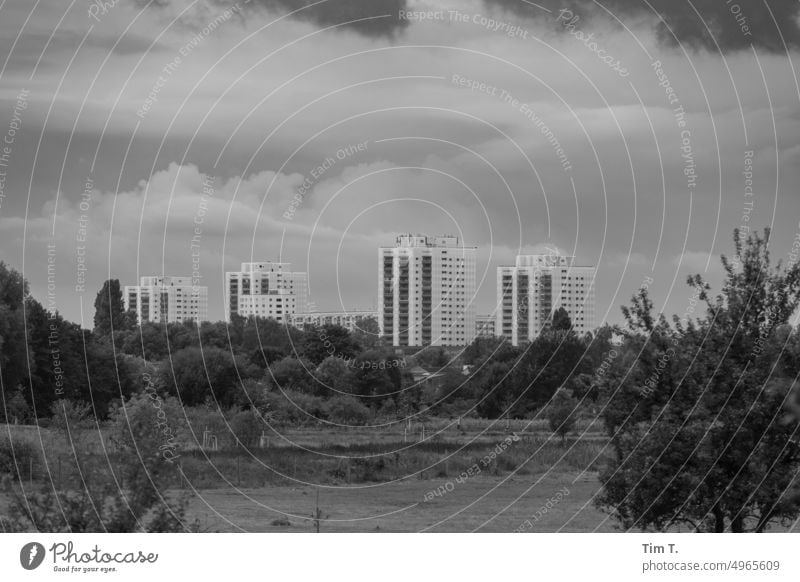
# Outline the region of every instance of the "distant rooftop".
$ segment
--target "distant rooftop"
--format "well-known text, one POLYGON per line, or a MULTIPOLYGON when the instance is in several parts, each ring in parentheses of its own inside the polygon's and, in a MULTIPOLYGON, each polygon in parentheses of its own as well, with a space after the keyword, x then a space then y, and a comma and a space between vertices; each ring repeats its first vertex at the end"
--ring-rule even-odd
POLYGON ((568 256, 553 254, 537 254, 535 255, 518 255, 515 263, 517 267, 529 267, 534 266, 543 267, 566 266, 572 266, 575 258, 574 256, 568 256))
POLYGON ((192 286, 193 279, 189 276, 174 276, 159 275, 155 276, 144 276, 140 278, 140 286, 145 287, 157 286, 162 287, 172 286, 177 287, 188 286, 192 286))
MULTIPOLYGON (((423 234, 417 234, 405 233, 396 236, 396 247, 409 248, 409 247, 448 248, 461 248, 459 237, 447 234, 430 236, 423 234)), ((463 247, 466 248, 474 248, 472 247, 463 247)), ((381 247, 384 248, 391 248, 389 247, 381 247)))
POLYGON ((292 264, 287 262, 263 261, 257 262, 249 262, 241 263, 241 268, 243 272, 250 272, 260 270, 288 270, 292 264))

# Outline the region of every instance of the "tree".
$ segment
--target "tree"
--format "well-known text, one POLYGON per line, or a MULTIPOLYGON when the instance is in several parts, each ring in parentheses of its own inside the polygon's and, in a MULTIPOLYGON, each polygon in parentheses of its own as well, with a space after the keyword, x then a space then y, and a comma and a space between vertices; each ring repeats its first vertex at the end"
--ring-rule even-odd
POLYGON ((515 402, 511 415, 524 418, 550 401, 558 389, 568 383, 571 377, 591 371, 591 362, 584 357, 586 350, 585 339, 570 331, 565 334, 559 330, 547 329, 537 336, 530 346, 520 358, 519 364, 513 369, 509 395, 511 402, 515 402))
MULTIPOLYGON (((238 346, 241 342, 241 337, 237 338, 235 332, 236 328, 228 326, 224 321, 210 322, 205 321, 200 324, 200 343, 204 348, 213 346, 218 348, 231 350, 233 346, 238 346)), ((195 325, 197 323, 191 322, 195 325)))
POLYGON ((267 426, 263 421, 260 415, 255 410, 231 410, 228 421, 228 429, 236 446, 240 445, 247 449, 253 449, 258 445, 260 436, 267 426))
POLYGON ((10 393, 10 398, 5 401, 5 414, 0 414, 0 418, 9 424, 14 423, 24 423, 31 419, 31 409, 24 397, 21 388, 10 393))
POLYGON ((569 331, 572 327, 572 323, 567 311, 564 307, 559 307, 553 314, 551 321, 551 329, 559 331, 569 331))
MULTIPOLYGON (((26 336, 23 313, 23 303, 28 293, 27 281, 16 271, 7 267, 4 262, 0 261, 0 380, 4 393, 0 402, 11 399, 28 374, 28 355, 26 351, 26 336)), ((4 410, 0 410, 2 416, 4 410)))
POLYGON ((252 316, 243 322, 241 317, 232 318, 231 327, 242 327, 240 351, 249 358, 251 362, 264 370, 269 366, 285 357, 294 353, 301 340, 302 333, 295 329, 284 325, 271 318, 257 318, 252 316))
POLYGON ((325 406, 326 413, 330 421, 340 425, 352 426, 367 424, 371 418, 371 414, 370 409, 365 406, 356 398, 349 396, 335 396, 328 400, 325 406))
POLYGON ((477 366, 488 360, 502 362, 504 362, 516 359, 522 353, 520 349, 513 346, 505 338, 489 337, 476 337, 474 341, 464 351, 462 355, 462 360, 464 364, 477 366))
POLYGON ((512 401, 511 391, 513 386, 512 370, 513 362, 497 362, 491 361, 484 365, 469 381, 470 391, 474 399, 478 401, 477 406, 477 411, 480 416, 493 419, 498 418, 509 412, 509 406, 512 401))
POLYGON ((128 329, 132 326, 128 316, 125 311, 120 283, 118 279, 110 279, 105 281, 102 288, 97 294, 95 301, 94 330, 98 335, 105 336, 109 335, 112 331, 128 329))
POLYGON ((345 362, 341 359, 334 356, 330 356, 323 361, 317 368, 314 374, 316 380, 314 391, 317 395, 324 396, 333 396, 337 392, 341 393, 349 391, 349 374, 350 370, 345 362))
POLYGON ((299 350, 302 357, 307 359, 315 366, 319 365, 324 359, 330 356, 340 357, 344 359, 350 359, 356 356, 360 350, 359 346, 352 338, 350 333, 345 327, 331 324, 312 328, 305 333, 299 350))
POLYGON ((401 390, 402 385, 399 361, 393 358, 391 352, 376 349, 361 353, 353 362, 349 379, 354 394, 362 396, 370 397, 370 403, 379 406, 384 398, 401 390))
POLYGON ((0 303, 0 381, 2 385, 4 399, 10 399, 20 386, 28 373, 25 334, 22 310, 12 309, 5 305, 0 303))
POLYGON ((573 429, 577 419, 578 401, 570 395, 569 391, 564 388, 559 388, 556 392, 546 409, 546 416, 550 429, 561 438, 562 444, 565 442, 566 437, 573 429))
POLYGON ((571 394, 575 399, 580 400, 586 398, 592 401, 596 401, 598 396, 598 388, 592 375, 587 374, 579 374, 572 377, 568 383, 571 394))
POLYGON ((414 359, 417 363, 419 365, 427 369, 440 369, 445 367, 449 364, 451 359, 442 346, 430 346, 421 350, 414 355, 414 359))
POLYGON ((200 347, 200 336, 197 325, 192 320, 180 323, 170 323, 166 325, 167 341, 167 353, 175 353, 187 347, 200 347))
POLYGON ((212 399, 222 408, 233 406, 240 399, 241 381, 252 377, 258 372, 249 363, 238 357, 234 359, 228 351, 213 347, 201 349, 196 347, 187 347, 173 354, 172 358, 162 363, 159 369, 159 380, 162 386, 166 386, 170 393, 178 395, 184 406, 195 406, 203 403, 208 399, 212 399))
POLYGON ((268 377, 271 378, 280 390, 285 390, 290 389, 308 393, 312 392, 315 381, 313 374, 314 367, 310 362, 289 357, 286 357, 270 366, 268 370, 268 377))
POLYGON ((317 422, 326 416, 325 403, 321 398, 292 390, 273 390, 265 392, 265 411, 263 415, 269 423, 273 422, 296 425, 317 422))
MULTIPOLYGON (((0 263, 0 376, 4 393, 0 403, 5 402, 7 409, 12 400, 17 411, 28 409, 32 412, 26 415, 31 420, 45 416, 58 398, 67 398, 93 404, 96 416, 104 418, 112 401, 129 395, 134 387, 126 361, 118 361, 109 342, 99 342, 93 334, 66 320, 57 312, 49 312, 37 301, 27 294, 27 284, 19 274, 0 263)), ((0 416, 6 418, 6 411, 0 407, 0 416)))
POLYGON ((112 403, 130 397, 139 386, 129 369, 128 364, 124 356, 117 356, 109 342, 99 341, 95 338, 90 338, 84 345, 84 370, 80 377, 80 397, 84 402, 91 403, 95 415, 100 418, 105 418, 110 410, 112 403))
POLYGON ((671 327, 662 316, 654 315, 646 290, 641 290, 623 314, 634 337, 625 343, 626 351, 640 350, 641 358, 623 354, 603 385, 610 413, 605 418, 614 452, 601 476, 603 491, 597 502, 609 510, 624 527, 657 531, 683 524, 697 531, 764 532, 773 522, 791 523, 800 513, 800 497, 795 479, 800 462, 797 446, 790 441, 798 427, 798 417, 787 412, 788 404, 796 400, 793 379, 782 369, 780 331, 800 304, 800 265, 772 267, 768 249, 769 229, 762 236, 750 234, 744 242, 738 231, 734 232, 735 259, 721 258, 726 275, 721 293, 712 299, 709 286, 698 274, 687 280, 694 290, 693 301, 706 303, 705 313, 696 321, 681 321, 675 316, 671 327), (625 382, 625 365, 634 369, 625 382))
POLYGON ((354 340, 362 349, 366 350, 378 348, 382 346, 379 324, 376 317, 366 317, 359 322, 357 326, 351 334, 354 340))
POLYGON ((261 413, 267 412, 267 393, 269 389, 269 383, 251 378, 244 381, 242 385, 242 390, 237 394, 236 406, 242 410, 249 410, 261 413))
POLYGON ((27 282, 20 273, 13 269, 8 268, 4 262, 0 260, 0 305, 5 305, 12 309, 16 309, 22 306, 24 300, 28 295, 29 291, 27 282))
POLYGON ((166 329, 164 324, 146 321, 136 328, 127 331, 115 332, 115 346, 126 354, 137 356, 146 360, 157 361, 164 359, 169 354, 166 329))

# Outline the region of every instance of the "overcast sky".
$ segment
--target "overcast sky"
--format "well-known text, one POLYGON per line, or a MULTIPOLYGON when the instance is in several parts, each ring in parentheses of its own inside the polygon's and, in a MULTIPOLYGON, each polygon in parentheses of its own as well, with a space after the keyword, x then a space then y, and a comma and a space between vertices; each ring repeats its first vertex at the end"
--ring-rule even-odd
POLYGON ((55 245, 57 307, 65 316, 90 327, 95 293, 109 276, 131 285, 146 274, 190 275, 197 264, 210 292, 210 316, 222 318, 222 274, 249 260, 282 260, 310 273, 311 299, 321 309, 376 307, 378 246, 392 244, 396 232, 450 233, 479 248, 478 313, 494 310, 496 267, 539 245, 554 245, 577 257, 577 263, 597 265, 597 320, 618 322, 621 306, 647 277, 659 311, 684 314, 690 295, 685 275, 702 272, 719 285, 719 253, 730 253, 734 227, 773 228, 773 257, 787 258, 800 221, 800 106, 797 2, 698 0, 535 3, 521 0, 339 1, 254 0, 247 1, 178 0, 105 2, 7 0, 0 7, 0 133, 10 142, 0 173, 0 259, 23 272, 37 298, 47 301, 47 245, 55 245), (747 152, 752 152, 752 193, 746 190, 747 152), (191 241, 199 228, 200 261, 193 263, 191 241), (203 201, 203 184, 215 184, 203 201), (85 293, 75 291, 85 274, 85 293))

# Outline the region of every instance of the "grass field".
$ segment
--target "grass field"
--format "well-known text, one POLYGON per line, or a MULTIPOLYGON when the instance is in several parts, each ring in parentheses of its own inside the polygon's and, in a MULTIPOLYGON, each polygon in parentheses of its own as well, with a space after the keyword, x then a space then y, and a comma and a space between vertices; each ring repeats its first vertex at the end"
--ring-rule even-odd
MULTIPOLYGON (((539 479, 533 476, 477 477, 456 486, 449 492, 426 503, 424 499, 427 492, 445 483, 446 479, 414 480, 364 487, 319 487, 319 506, 324 518, 320 524, 320 532, 512 532, 534 517, 556 492, 566 487, 569 493, 524 531, 533 532, 569 532, 614 531, 614 524, 591 504, 584 506, 599 487, 595 474, 552 473, 539 479)), ((190 506, 190 516, 198 519, 202 529, 210 531, 285 532, 315 532, 312 518, 316 505, 317 486, 281 487, 239 490, 221 489, 200 491, 190 506)))
MULTIPOLYGON (((180 461, 183 478, 176 469, 171 493, 193 493, 188 518, 197 520, 201 531, 315 532, 313 517, 319 498, 321 532, 462 532, 466 531, 509 532, 521 527, 530 532, 577 531, 613 531, 614 524, 590 502, 600 486, 596 475, 603 461, 605 437, 587 422, 579 427, 580 438, 572 437, 564 443, 550 434, 543 423, 528 424, 467 420, 459 427, 451 421, 439 419, 426 423, 424 441, 420 424, 409 430, 399 424, 381 429, 362 427, 339 429, 312 427, 285 427, 269 436, 269 446, 249 450, 239 446, 216 451, 204 450, 189 440, 182 449, 180 461)), ((43 458, 20 469, 23 481, 64 483, 81 486, 70 462, 71 448, 50 429, 11 427, 13 435, 45 450, 43 458)), ((73 436, 81 449, 90 451, 99 467, 114 465, 113 452, 101 445, 102 431, 87 430, 73 436)), ((0 497, 0 515, 5 503, 0 497)))
MULTIPOLYGON (((542 421, 529 424, 468 420, 459 427, 448 420, 434 419, 426 423, 424 439, 420 424, 407 431, 404 426, 335 428, 315 426, 271 428, 268 446, 251 448, 227 444, 218 450, 205 450, 185 434, 178 465, 170 465, 165 477, 168 496, 189 495, 188 518, 200 532, 274 532, 295 533, 324 532, 618 532, 617 523, 592 503, 600 488, 598 474, 608 454, 607 440, 596 424, 582 421, 575 434, 562 442, 552 435, 542 421), (321 516, 317 523, 314 518, 318 507, 321 516)), ((73 448, 56 429, 25 426, 0 426, 0 440, 11 434, 15 442, 27 443, 36 453, 17 465, 16 486, 82 490, 81 476, 75 469, 73 448)), ((70 433, 75 449, 81 451, 82 466, 105 475, 120 462, 102 427, 70 433)), ((9 499, 0 492, 0 516, 5 514, 9 499)), ((787 531, 786 527, 775 526, 769 531, 787 531)))

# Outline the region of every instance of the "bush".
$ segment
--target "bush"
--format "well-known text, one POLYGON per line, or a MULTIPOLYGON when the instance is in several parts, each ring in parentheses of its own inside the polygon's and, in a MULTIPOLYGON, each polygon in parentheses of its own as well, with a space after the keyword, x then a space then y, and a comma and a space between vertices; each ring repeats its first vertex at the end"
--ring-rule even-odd
POLYGON ((556 434, 561 437, 562 443, 565 441, 566 437, 573 429, 578 416, 578 401, 573 398, 566 389, 560 387, 554 396, 551 402, 546 409, 546 416, 551 430, 556 434))
POLYGON ((55 429, 61 432, 63 437, 69 439, 72 434, 92 427, 94 423, 91 413, 92 411, 91 406, 92 405, 67 399, 59 399, 52 404, 51 409, 51 426, 55 429))
POLYGON ((181 403, 186 406, 196 406, 210 400, 225 408, 235 404, 241 390, 240 379, 244 380, 257 374, 259 370, 240 357, 233 358, 229 351, 214 347, 199 348, 189 347, 175 353, 170 360, 162 363, 159 369, 157 384, 166 387, 171 394, 179 396, 181 403))
POLYGON ((371 411, 358 400, 349 396, 337 396, 329 400, 326 404, 326 412, 329 420, 335 423, 346 425, 363 425, 368 423, 372 416, 371 411))
POLYGON ((317 421, 316 419, 324 418, 326 409, 322 399, 318 397, 292 390, 271 391, 266 394, 267 403, 265 417, 271 422, 290 424, 304 424, 317 421))
POLYGON ((40 457, 39 450, 33 443, 16 438, 0 437, 0 474, 6 474, 10 475, 12 479, 17 480, 28 477, 31 466, 40 464, 40 457))
POLYGON ((42 484, 38 489, 18 491, 11 485, 6 489, 10 497, 9 510, 10 519, 3 519, 3 526, 12 531, 36 530, 50 532, 171 532, 186 531, 193 528, 184 518, 189 497, 168 498, 167 490, 177 479, 179 470, 175 463, 177 446, 164 418, 160 400, 155 400, 149 395, 135 395, 113 410, 109 424, 109 441, 116 447, 115 458, 119 466, 112 471, 96 467, 97 455, 80 462, 82 474, 88 478, 79 486, 54 489, 51 483, 42 484))
POLYGON ((7 423, 12 424, 25 423, 32 418, 32 412, 30 407, 25 399, 21 389, 14 390, 11 396, 6 398, 6 407, 5 411, 0 410, 0 418, 4 418, 7 423))
POLYGON ((237 411, 229 420, 229 426, 231 434, 233 446, 240 445, 249 448, 258 446, 259 438, 264 428, 264 424, 254 411, 237 411))

